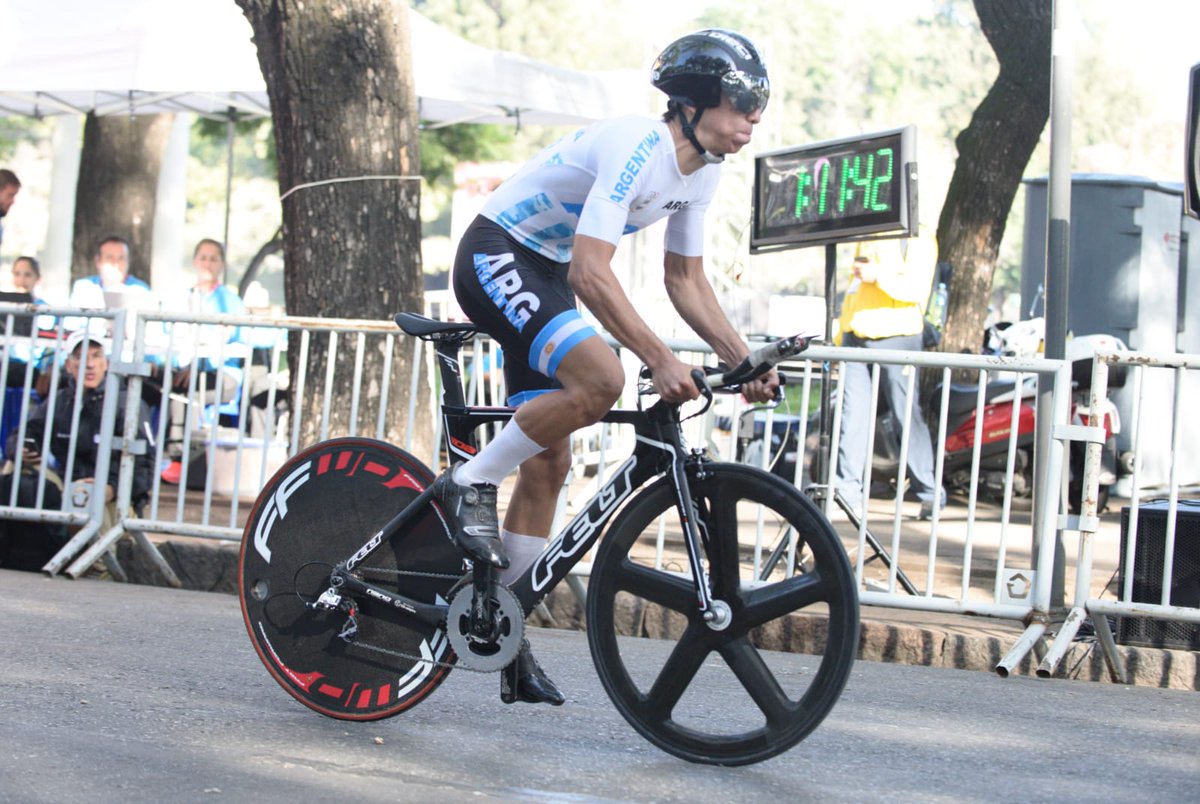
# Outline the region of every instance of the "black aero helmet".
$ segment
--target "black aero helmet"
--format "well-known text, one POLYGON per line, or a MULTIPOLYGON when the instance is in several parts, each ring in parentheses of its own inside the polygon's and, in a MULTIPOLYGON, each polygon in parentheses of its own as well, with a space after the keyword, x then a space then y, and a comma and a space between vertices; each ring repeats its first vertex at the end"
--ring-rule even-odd
POLYGON ((719 106, 722 91, 728 96, 735 107, 745 115, 765 109, 769 95, 769 83, 766 66, 756 46, 742 34, 729 30, 713 28, 701 30, 681 37, 667 46, 654 63, 651 74, 652 84, 676 103, 682 103, 700 110, 719 106))

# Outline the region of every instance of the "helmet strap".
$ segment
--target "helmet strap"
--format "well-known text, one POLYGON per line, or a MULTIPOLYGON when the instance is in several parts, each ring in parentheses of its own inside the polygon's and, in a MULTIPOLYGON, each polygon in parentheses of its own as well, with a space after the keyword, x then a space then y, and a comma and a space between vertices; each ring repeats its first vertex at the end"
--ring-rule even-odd
POLYGON ((697 107, 694 115, 689 122, 685 106, 674 101, 670 101, 676 106, 683 134, 698 152, 702 159, 708 164, 718 164, 724 161, 724 155, 711 154, 700 144, 694 130, 694 126, 698 123, 704 111, 703 107, 697 107))

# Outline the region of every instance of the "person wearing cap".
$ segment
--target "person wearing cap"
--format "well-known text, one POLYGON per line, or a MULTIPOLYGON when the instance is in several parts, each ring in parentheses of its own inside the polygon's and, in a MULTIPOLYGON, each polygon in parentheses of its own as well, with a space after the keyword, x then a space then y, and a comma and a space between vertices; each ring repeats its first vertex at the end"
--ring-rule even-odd
MULTIPOLYGON (((936 245, 930 235, 922 230, 918 237, 857 244, 851 282, 844 299, 840 319, 839 343, 848 347, 919 352, 923 349, 924 311, 937 261, 936 245)), ((871 383, 869 363, 847 361, 839 384, 843 405, 837 464, 837 490, 851 510, 862 511, 864 498, 862 480, 868 447, 867 442, 871 412, 871 383)), ((946 502, 945 490, 936 489, 932 442, 918 393, 912 399, 906 472, 912 491, 921 503, 919 519, 930 518, 935 500, 940 497, 939 507, 946 502)), ((908 408, 908 378, 913 366, 881 364, 881 391, 888 404, 893 427, 898 435, 906 425, 900 418, 908 408)))
MULTIPOLYGON (((727 363, 734 366, 749 354, 749 347, 725 315, 703 269, 704 217, 719 181, 722 160, 747 146, 768 102, 769 80, 759 48, 738 32, 712 28, 684 36, 664 49, 652 67, 651 83, 668 97, 662 119, 629 116, 602 121, 569 134, 536 156, 494 192, 460 241, 453 270, 455 297, 473 323, 503 346, 508 402, 519 409, 497 437, 467 462, 454 464, 436 480, 434 491, 458 521, 457 544, 470 559, 500 567, 502 582, 514 580, 540 552, 552 522, 555 504, 570 464, 570 433, 598 421, 613 406, 626 383, 620 359, 576 309, 577 297, 608 333, 651 368, 656 392, 669 401, 682 402, 699 396, 688 365, 680 361, 637 311, 611 265, 620 237, 666 218, 664 262, 666 292, 679 315, 727 363), (497 485, 520 467, 501 533, 496 512, 497 485)), ((502 674, 501 700, 562 704, 563 697, 523 645, 514 665, 502 674)), ((743 387, 744 396, 757 403, 773 398, 779 378, 774 372, 743 387)))
MULTIPOLYGON (((95 477, 97 461, 102 444, 109 443, 102 437, 101 416, 105 399, 108 362, 104 344, 98 336, 79 329, 68 336, 62 384, 53 395, 34 410, 26 424, 21 453, 17 506, 28 507, 36 506, 38 469, 47 443, 53 462, 46 468, 42 510, 58 510, 62 504, 62 494, 69 485, 75 497, 103 494, 106 504, 106 529, 116 521, 115 493, 117 489, 121 452, 112 452, 106 477, 101 482, 95 477), (73 432, 76 398, 81 393, 77 429, 73 432), (69 465, 72 473, 68 479, 61 476, 69 465)), ((67 534, 61 526, 0 520, 0 565, 37 570, 65 544, 67 534)), ((152 483, 152 463, 149 452, 136 456, 131 499, 136 507, 147 497, 152 483)), ((145 403, 137 399, 140 432, 150 438, 149 411, 145 403)), ((124 388, 119 391, 115 423, 118 430, 123 424, 127 396, 124 388)), ((6 474, 0 482, 0 500, 9 501, 13 474, 6 474)), ((6 455, 17 455, 18 428, 9 436, 6 455)))

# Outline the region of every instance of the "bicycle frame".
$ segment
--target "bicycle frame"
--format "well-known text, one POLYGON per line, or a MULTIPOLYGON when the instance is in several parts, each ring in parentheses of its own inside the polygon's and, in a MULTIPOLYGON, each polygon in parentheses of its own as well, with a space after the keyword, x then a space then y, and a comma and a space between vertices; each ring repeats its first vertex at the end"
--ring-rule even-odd
MULTIPOLYGON (((636 441, 634 451, 582 510, 550 542, 533 564, 509 587, 527 613, 559 583, 598 540, 609 520, 633 492, 663 472, 671 472, 697 594, 698 607, 707 620, 719 619, 719 613, 714 610, 701 558, 699 529, 687 478, 687 465, 707 460, 686 450, 682 442, 677 407, 659 401, 646 410, 612 410, 600 421, 634 426, 636 441)), ((471 329, 436 332, 420 336, 433 342, 442 384, 441 410, 445 446, 451 462, 468 459, 478 451, 475 432, 481 425, 510 420, 516 408, 468 406, 465 401, 458 357, 461 345, 475 334, 471 329)), ((333 569, 329 593, 335 596, 346 592, 372 597, 435 626, 445 618, 448 605, 422 603, 369 584, 352 574, 356 567, 434 501, 431 489, 425 489, 346 561, 333 569)))

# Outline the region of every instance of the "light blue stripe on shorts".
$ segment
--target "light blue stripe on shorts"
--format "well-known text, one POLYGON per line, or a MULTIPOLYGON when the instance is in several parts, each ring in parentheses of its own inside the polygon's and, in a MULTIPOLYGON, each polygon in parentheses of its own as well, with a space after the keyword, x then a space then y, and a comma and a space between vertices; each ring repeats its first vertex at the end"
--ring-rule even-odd
POLYGON ((519 392, 508 397, 506 402, 509 407, 517 407, 539 396, 558 390, 556 389, 549 388, 545 389, 539 389, 519 392))
POLYGON ((560 362, 575 345, 586 338, 596 334, 594 329, 588 324, 576 310, 568 310, 556 316, 547 323, 532 342, 529 359, 530 365, 544 375, 553 378, 560 362))

